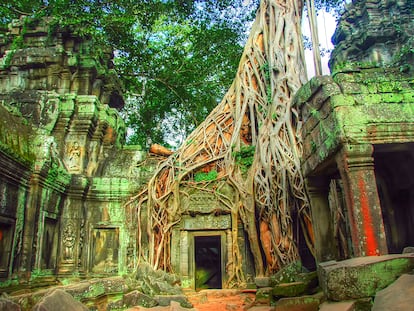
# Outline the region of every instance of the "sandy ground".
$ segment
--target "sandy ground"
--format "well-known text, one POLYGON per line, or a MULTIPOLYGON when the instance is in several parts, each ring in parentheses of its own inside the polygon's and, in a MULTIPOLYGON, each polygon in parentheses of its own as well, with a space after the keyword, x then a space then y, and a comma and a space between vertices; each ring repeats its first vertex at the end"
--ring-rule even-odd
POLYGON ((275 309, 267 305, 259 305, 255 304, 255 295, 254 291, 233 290, 225 289, 217 290, 211 289, 213 290, 202 290, 198 292, 186 292, 186 295, 194 307, 191 309, 187 309, 180 306, 179 303, 172 303, 171 306, 165 307, 155 307, 151 308, 135 307, 129 309, 126 311, 202 311, 271 311, 275 309))
POLYGON ((266 310, 271 310, 270 306, 258 306, 254 305, 255 296, 254 292, 235 290, 203 290, 199 292, 187 293, 188 298, 194 307, 198 311, 236 311, 249 310, 253 311, 266 310))

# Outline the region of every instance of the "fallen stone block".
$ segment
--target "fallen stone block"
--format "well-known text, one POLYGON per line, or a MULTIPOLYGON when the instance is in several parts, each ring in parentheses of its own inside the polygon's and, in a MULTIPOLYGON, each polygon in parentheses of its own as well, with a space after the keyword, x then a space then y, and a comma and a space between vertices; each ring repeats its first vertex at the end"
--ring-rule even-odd
POLYGON ((144 308, 146 307, 139 306, 127 309, 126 311, 197 311, 196 309, 192 308, 185 308, 180 305, 180 303, 173 301, 172 301, 170 305, 166 306, 158 306, 150 308, 144 308))
POLYGON ((353 300, 363 298, 373 297, 376 292, 386 287, 396 280, 402 274, 412 271, 414 267, 414 254, 399 254, 379 256, 360 257, 337 262, 332 261, 319 264, 319 278, 320 284, 328 300, 336 301, 353 300))
POLYGON ((270 279, 270 286, 275 286, 281 283, 288 283, 297 281, 297 275, 304 272, 304 269, 300 261, 296 261, 291 263, 277 272, 276 274, 271 276, 270 279))
POLYGON ((414 275, 405 274, 400 277, 392 284, 386 288, 378 292, 375 297, 374 304, 372 310, 375 311, 402 310, 414 310, 414 275))
POLYGON ((56 289, 44 297, 33 307, 32 311, 88 311, 87 307, 78 301, 74 299, 71 295, 60 289, 56 289))
POLYGON ((154 299, 160 306, 168 306, 172 303, 170 302, 177 302, 183 307, 187 308, 191 308, 193 307, 191 303, 189 302, 188 298, 184 295, 156 295, 155 294, 154 299))
POLYGON ((270 285, 270 278, 268 277, 256 277, 255 280, 255 284, 258 288, 269 287, 270 285))
POLYGON ((318 311, 320 305, 322 301, 323 297, 322 292, 314 295, 309 295, 297 297, 282 298, 278 300, 275 304, 275 311, 318 311))
POLYGON ((319 310, 320 311, 355 311, 355 302, 353 301, 346 301, 342 302, 325 302, 320 305, 319 310))
POLYGON ((307 285, 303 282, 292 282, 290 283, 285 283, 279 284, 274 287, 272 291, 272 296, 275 297, 293 297, 302 295, 305 291, 307 287, 307 285))
POLYGON ((142 306, 148 308, 154 307, 159 303, 149 296, 142 293, 136 290, 131 292, 124 295, 123 300, 124 304, 128 307, 138 306, 142 306))
POLYGON ((402 253, 405 254, 410 253, 414 253, 414 248, 413 246, 409 246, 404 248, 402 253))
POLYGON ((20 306, 16 303, 6 298, 0 298, 0 311, 19 311, 21 310, 20 306))

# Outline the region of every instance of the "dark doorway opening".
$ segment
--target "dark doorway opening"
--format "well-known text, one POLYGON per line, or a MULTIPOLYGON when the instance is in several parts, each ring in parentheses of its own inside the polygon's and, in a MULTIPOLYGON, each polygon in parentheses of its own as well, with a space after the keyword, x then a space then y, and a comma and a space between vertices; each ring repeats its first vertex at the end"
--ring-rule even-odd
POLYGON ((221 240, 221 236, 217 235, 218 236, 195 236, 195 284, 196 290, 207 289, 209 288, 214 289, 218 289, 222 288, 222 267, 221 240))
POLYGON ((414 142, 407 144, 392 144, 376 145, 374 155, 378 194, 380 199, 383 219, 389 253, 401 253, 405 247, 414 245, 414 194, 413 190, 414 184, 414 142))

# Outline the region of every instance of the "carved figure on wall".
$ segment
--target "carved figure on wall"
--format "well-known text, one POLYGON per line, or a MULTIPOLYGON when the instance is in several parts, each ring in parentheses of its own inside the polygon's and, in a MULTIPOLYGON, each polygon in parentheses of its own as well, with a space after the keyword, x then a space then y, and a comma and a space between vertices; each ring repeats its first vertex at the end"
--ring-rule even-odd
POLYGON ((63 256, 64 260, 68 260, 73 259, 73 251, 75 243, 76 238, 75 233, 74 226, 72 222, 69 222, 66 226, 63 233, 63 243, 64 247, 63 252, 63 256))
POLYGON ((80 161, 81 151, 78 142, 74 142, 72 146, 69 149, 68 155, 69 153, 68 162, 68 168, 72 170, 81 168, 80 167, 80 161))

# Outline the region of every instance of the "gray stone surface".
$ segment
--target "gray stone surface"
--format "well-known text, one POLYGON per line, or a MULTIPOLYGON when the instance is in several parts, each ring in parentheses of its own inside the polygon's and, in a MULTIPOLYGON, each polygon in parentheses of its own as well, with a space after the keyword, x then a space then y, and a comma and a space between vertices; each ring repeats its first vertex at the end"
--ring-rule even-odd
POLYGON ((142 306, 147 307, 147 308, 156 306, 159 303, 152 298, 136 290, 132 291, 132 292, 125 294, 123 300, 124 304, 128 307, 137 306, 142 306))
POLYGON ((185 308, 181 306, 178 302, 172 301, 170 305, 166 306, 158 306, 150 308, 146 308, 141 306, 128 309, 125 311, 196 311, 196 309, 190 308, 185 308))
POLYGON ((326 302, 322 303, 319 307, 319 311, 354 311, 355 309, 355 302, 353 301, 344 301, 342 302, 326 302))
POLYGON ((406 247, 404 248, 402 253, 405 254, 410 253, 414 253, 414 246, 408 246, 410 247, 406 247))
POLYGON ((355 258, 338 262, 334 261, 319 264, 319 276, 320 284, 326 296, 329 300, 338 301, 372 297, 380 290, 388 286, 404 273, 411 272, 414 267, 414 254, 397 254, 391 255, 363 257, 355 258))
POLYGON ((256 277, 255 279, 255 283, 257 287, 261 288, 265 287, 269 287, 270 285, 270 278, 268 277, 256 277))
POLYGON ((20 311, 21 309, 19 305, 10 300, 6 298, 0 298, 0 311, 20 311))
POLYGON ((305 292, 306 288, 306 284, 303 282, 292 282, 290 283, 285 283, 279 284, 274 287, 272 291, 272 295, 276 297, 293 297, 302 295, 305 292))
POLYGON ((75 300, 71 295, 60 289, 56 289, 46 296, 41 299, 33 308, 32 311, 87 311, 88 309, 87 307, 78 301, 75 300))
POLYGON ((314 294, 316 295, 311 295, 295 297, 288 297, 279 299, 275 304, 275 311, 317 311, 321 302, 322 298, 323 298, 321 294, 314 294))
POLYGON ((386 288, 378 292, 375 297, 374 304, 372 310, 375 311, 391 311, 410 310, 414 310, 414 275, 405 274, 400 277, 392 284, 386 288))
POLYGON ((177 302, 182 306, 186 308, 191 308, 192 306, 188 299, 185 295, 157 295, 153 298, 157 301, 160 306, 167 306, 171 304, 173 302, 177 302))

